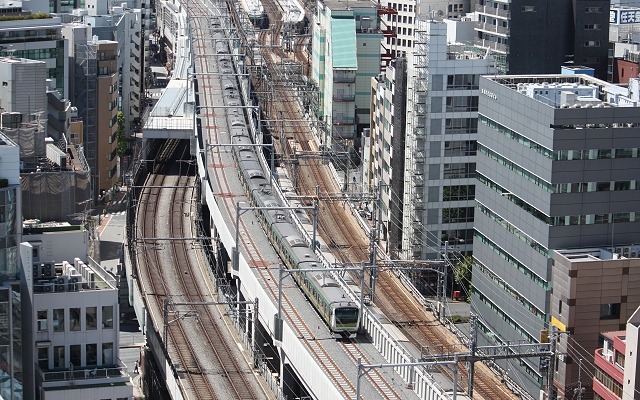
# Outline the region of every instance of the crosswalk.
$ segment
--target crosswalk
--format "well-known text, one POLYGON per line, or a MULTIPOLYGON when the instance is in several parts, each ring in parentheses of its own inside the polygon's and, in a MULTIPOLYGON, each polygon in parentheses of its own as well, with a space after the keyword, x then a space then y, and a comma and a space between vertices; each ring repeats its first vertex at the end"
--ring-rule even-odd
POLYGON ((126 211, 121 211, 117 212, 108 212, 104 215, 106 216, 126 215, 126 211))

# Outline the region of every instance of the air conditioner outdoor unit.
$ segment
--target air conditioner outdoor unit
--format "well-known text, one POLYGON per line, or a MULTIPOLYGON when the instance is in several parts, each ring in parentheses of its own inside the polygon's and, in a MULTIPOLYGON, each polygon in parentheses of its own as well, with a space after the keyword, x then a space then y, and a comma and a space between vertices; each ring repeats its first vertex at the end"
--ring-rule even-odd
POLYGON ((82 276, 80 275, 73 275, 69 277, 68 291, 79 291, 81 287, 82 283, 82 276))
POLYGON ((43 292, 48 293, 54 292, 55 286, 55 284, 51 282, 47 283, 46 282, 43 286, 43 292))

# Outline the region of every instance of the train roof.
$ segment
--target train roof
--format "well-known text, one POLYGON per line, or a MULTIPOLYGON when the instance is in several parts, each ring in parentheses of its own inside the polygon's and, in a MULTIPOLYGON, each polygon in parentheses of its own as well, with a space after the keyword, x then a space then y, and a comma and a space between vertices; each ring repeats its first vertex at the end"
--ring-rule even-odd
POLYGON ((251 17, 258 18, 262 16, 264 11, 264 8, 260 0, 241 0, 241 4, 246 13, 251 17))
POLYGON ((280 0, 280 4, 283 10, 283 22, 286 24, 296 24, 302 22, 305 16, 305 11, 299 0, 280 0))

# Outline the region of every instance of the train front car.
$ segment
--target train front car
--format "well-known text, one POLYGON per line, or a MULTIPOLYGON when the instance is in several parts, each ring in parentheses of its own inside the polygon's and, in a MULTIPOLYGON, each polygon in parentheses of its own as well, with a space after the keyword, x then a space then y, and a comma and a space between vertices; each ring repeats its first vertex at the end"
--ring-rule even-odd
POLYGON ((360 309, 354 302, 338 302, 337 304, 333 303, 333 310, 330 324, 331 322, 332 331, 343 334, 353 334, 357 333, 359 329, 361 316, 360 309))

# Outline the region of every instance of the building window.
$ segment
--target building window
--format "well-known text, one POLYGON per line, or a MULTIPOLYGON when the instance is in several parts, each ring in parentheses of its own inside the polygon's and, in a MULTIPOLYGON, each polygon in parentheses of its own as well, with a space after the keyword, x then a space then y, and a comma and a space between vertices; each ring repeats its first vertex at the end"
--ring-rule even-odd
POLYGON ((48 331, 48 314, 47 310, 39 310, 37 313, 37 326, 38 332, 44 332, 48 331))
POLYGON ((85 316, 86 314, 86 330, 93 330, 97 329, 97 307, 88 307, 87 306, 85 316))
POLYGON ((465 156, 472 156, 477 154, 477 141, 473 140, 469 140, 465 141, 445 141, 444 157, 465 156))
POLYGON ((622 398, 623 394, 623 385, 615 380, 600 368, 596 367, 594 378, 598 381, 610 391, 620 398, 622 398))
POLYGON ((80 331, 81 329, 81 309, 79 308, 71 308, 69 309, 70 313, 70 331, 80 331))
POLYGON ((563 308, 563 304, 562 300, 559 300, 558 303, 558 310, 559 308, 558 314, 561 315, 562 315, 563 308))
POLYGON ((456 201, 473 200, 475 196, 475 185, 456 185, 452 186, 444 186, 442 200, 445 201, 456 201))
POLYGON ((93 343, 95 344, 86 344, 86 365, 88 366, 92 366, 97 365, 97 344, 93 343))
POLYGON ((102 346, 102 365, 111 365, 114 363, 113 360, 113 343, 103 343, 102 346))
POLYGON ((38 347, 38 365, 41 369, 45 370, 49 368, 49 355, 48 353, 49 347, 38 347))
POLYGON ((478 111, 478 96, 454 96, 452 97, 446 97, 446 111, 478 111))
POLYGON ((584 28, 586 30, 599 30, 601 29, 601 25, 599 24, 586 24, 584 28))
POLYGON ((54 349, 54 363, 53 367, 56 368, 64 368, 65 366, 65 346, 55 346, 54 349))
POLYGON ((456 208, 444 208, 442 212, 442 223, 456 223, 473 222, 474 214, 474 207, 458 207, 456 208))
POLYGON ((522 12, 537 12, 537 7, 535 6, 530 5, 526 6, 522 6, 522 12))
POLYGON ((603 9, 602 7, 586 7, 585 9, 585 13, 602 13, 603 9))
POLYGON ((447 80, 447 89, 478 89, 479 85, 479 75, 473 74, 460 74, 456 75, 448 75, 447 80))
POLYGON ((445 122, 445 133, 477 133, 478 122, 477 118, 448 118, 445 122))
POLYGON ((113 329, 113 306, 103 306, 102 309, 102 325, 103 329, 113 329))
POLYGON ((600 320, 613 319, 620 319, 620 303, 611 303, 609 304, 600 304, 600 320))
POLYGON ((81 359, 81 345, 71 345, 69 346, 70 350, 70 366, 71 368, 76 367, 80 367, 82 366, 81 359))
POLYGON ((65 326, 64 309, 54 309, 53 312, 53 328, 54 332, 64 332, 65 330, 65 326))
POLYGON ((444 170, 443 179, 449 179, 472 178, 476 176, 476 163, 449 163, 444 165, 444 170))
POLYGON ((600 47, 600 41, 585 41, 584 43, 584 47, 600 47))

